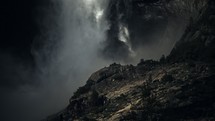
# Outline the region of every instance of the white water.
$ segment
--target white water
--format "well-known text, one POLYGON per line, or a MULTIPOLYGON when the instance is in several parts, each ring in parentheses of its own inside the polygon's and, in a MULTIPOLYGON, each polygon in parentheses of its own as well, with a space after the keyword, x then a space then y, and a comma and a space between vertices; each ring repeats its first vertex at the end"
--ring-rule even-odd
POLYGON ((99 57, 97 52, 100 47, 100 43, 106 39, 105 32, 108 27, 108 25, 104 17, 106 7, 108 0, 52 0, 54 4, 58 3, 57 7, 53 6, 50 11, 44 11, 45 19, 41 26, 45 28, 43 35, 39 35, 42 39, 45 35, 44 40, 45 46, 40 50, 33 50, 36 59, 37 69, 33 77, 29 77, 28 80, 32 80, 41 84, 37 86, 27 85, 21 86, 18 90, 5 95, 9 96, 4 100, 8 100, 6 105, 5 116, 9 121, 37 121, 43 119, 52 114, 56 113, 64 108, 69 104, 69 100, 75 90, 79 87, 85 84, 90 74, 101 68, 110 64, 111 62, 106 61, 99 57), (55 13, 52 11, 57 11, 57 14, 48 14, 51 13, 55 13))
POLYGON ((50 62, 47 67, 41 69, 43 73, 41 79, 44 81, 41 88, 38 89, 40 94, 45 92, 43 99, 42 105, 45 105, 44 110, 43 116, 47 116, 60 110, 65 107, 68 103, 69 99, 77 88, 85 84, 89 76, 94 72, 99 69, 109 65, 112 62, 104 60, 98 56, 98 51, 100 47, 102 41, 105 41, 106 37, 105 33, 108 27, 107 21, 105 19, 104 15, 106 7, 108 0, 62 0, 60 5, 61 9, 59 16, 57 16, 58 20, 56 26, 60 26, 60 33, 57 33, 62 37, 58 42, 58 47, 56 51, 56 55, 54 57, 50 57, 50 62), (45 96, 48 95, 47 98, 45 96))

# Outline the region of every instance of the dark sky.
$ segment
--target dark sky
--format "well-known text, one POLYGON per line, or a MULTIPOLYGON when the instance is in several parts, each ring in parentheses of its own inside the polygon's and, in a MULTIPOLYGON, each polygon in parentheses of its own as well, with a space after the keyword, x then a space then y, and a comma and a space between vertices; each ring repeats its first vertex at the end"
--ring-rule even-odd
POLYGON ((0 61, 0 73, 1 71, 0 78, 0 83, 1 87, 6 87, 15 86, 15 84, 20 82, 11 81, 11 80, 15 80, 18 76, 16 71, 17 71, 18 66, 16 61, 25 62, 29 62, 33 60, 33 58, 31 54, 31 45, 34 37, 38 30, 36 24, 34 20, 34 11, 38 4, 36 1, 20 0, 22 1, 16 0, 5 0, 1 2, 0 7, 0 61))
POLYGON ((1 39, 0 37, 1 42, 0 47, 1 51, 8 53, 8 52, 19 57, 25 58, 26 59, 30 59, 31 57, 30 51, 32 42, 38 30, 37 24, 35 20, 36 14, 36 9, 41 3, 37 0, 4 0, 0 5, 0 31, 1 39))
POLYGON ((31 47, 35 37, 39 32, 38 24, 35 19, 38 15, 37 8, 42 5, 40 0, 3 0, 0 4, 0 88, 1 92, 0 93, 1 99, 0 104, 1 108, 0 113, 1 120, 7 121, 14 120, 9 117, 17 117, 13 114, 17 114, 22 112, 14 105, 20 105, 21 104, 19 100, 21 96, 17 89, 21 85, 23 85, 34 82, 27 79, 30 74, 33 70, 32 67, 34 64, 34 59, 31 53, 31 47))
POLYGON ((23 75, 29 75, 34 71, 35 63, 35 58, 32 52, 32 45, 36 42, 35 38, 41 34, 41 26, 40 22, 42 22, 44 16, 41 9, 49 5, 49 0, 44 1, 40 0, 3 0, 0 5, 0 87, 9 88, 15 88, 20 85, 31 83, 35 83, 30 80, 23 79, 21 72, 26 74, 23 75), (19 70, 25 70, 25 73, 19 70))

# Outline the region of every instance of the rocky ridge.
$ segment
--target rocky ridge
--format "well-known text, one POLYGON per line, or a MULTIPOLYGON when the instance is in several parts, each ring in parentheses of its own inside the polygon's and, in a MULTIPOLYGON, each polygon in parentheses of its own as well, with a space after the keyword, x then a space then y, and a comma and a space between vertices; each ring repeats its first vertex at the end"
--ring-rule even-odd
POLYGON ((90 120, 107 121, 126 121, 157 120, 171 121, 172 120, 181 120, 185 121, 192 120, 198 121, 205 120, 214 120, 215 103, 215 96, 213 95, 215 91, 215 84, 214 80, 215 76, 214 72, 215 68, 215 64, 195 63, 185 63, 163 64, 153 61, 144 61, 135 66, 124 66, 117 64, 113 64, 94 73, 88 80, 86 85, 78 89, 70 100, 70 104, 66 109, 52 117, 52 116, 47 119, 49 121, 65 121, 75 120, 86 121, 90 120))
POLYGON ((45 121, 140 121, 144 120, 149 121, 215 121, 215 80, 214 82, 215 77, 214 48, 215 48, 214 41, 214 9, 214 1, 208 0, 206 5, 202 8, 198 16, 190 18, 190 23, 180 41, 176 45, 169 56, 167 58, 163 58, 159 61, 147 60, 141 60, 140 63, 135 66, 131 65, 121 65, 115 63, 92 74, 85 85, 77 90, 71 98, 68 105, 65 109, 58 113, 48 117, 45 121))

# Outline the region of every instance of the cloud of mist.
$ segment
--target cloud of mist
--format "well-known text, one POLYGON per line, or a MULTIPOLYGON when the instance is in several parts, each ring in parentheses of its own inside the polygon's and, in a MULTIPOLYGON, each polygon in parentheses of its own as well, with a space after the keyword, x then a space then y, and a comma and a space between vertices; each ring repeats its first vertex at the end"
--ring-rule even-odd
MULTIPOLYGON (((13 57, 7 59, 15 61, 10 63, 15 65, 10 68, 6 67, 8 70, 7 74, 11 74, 15 79, 9 78, 10 81, 17 87, 12 90, 8 88, 1 88, 1 94, 4 98, 1 102, 1 108, 2 119, 5 121, 37 121, 47 117, 48 115, 56 113, 64 108, 70 102, 68 102, 74 91, 80 86, 85 84, 88 77, 95 71, 105 66, 109 65, 112 61, 107 61, 99 57, 98 52, 101 41, 104 41, 105 37, 105 32, 108 27, 108 25, 103 16, 108 1, 88 0, 64 0, 60 1, 54 0, 45 8, 40 8, 39 12, 43 12, 43 16, 37 20, 41 27, 41 34, 36 37, 33 44, 32 53, 35 58, 35 66, 30 66, 28 71, 28 65, 23 62, 17 62, 18 59, 13 57), (14 70, 14 74, 10 72, 14 70)), ((9 77, 11 75, 5 75, 9 77)))
POLYGON ((130 15, 131 10, 126 1, 125 5, 121 9, 119 4, 111 4, 109 0, 52 0, 47 6, 39 8, 39 15, 42 14, 37 20, 41 29, 40 34, 35 39, 32 49, 32 53, 35 58, 35 65, 30 65, 6 53, 1 53, 0 60, 2 57, 4 61, 0 66, 6 71, 0 75, 4 81, 1 81, 0 94, 4 97, 0 102, 1 107, 0 112, 4 121, 37 121, 46 117, 59 111, 67 105, 70 98, 75 90, 80 86, 85 84, 87 79, 92 73, 101 68, 108 65, 114 61, 125 63, 137 63, 141 58, 148 59, 156 59, 160 58, 162 54, 168 54, 171 50, 176 42, 181 36, 186 25, 186 21, 180 21, 183 19, 166 16, 162 14, 164 16, 156 15, 161 11, 156 9, 151 9, 146 13, 142 13, 141 15, 135 14, 130 15))

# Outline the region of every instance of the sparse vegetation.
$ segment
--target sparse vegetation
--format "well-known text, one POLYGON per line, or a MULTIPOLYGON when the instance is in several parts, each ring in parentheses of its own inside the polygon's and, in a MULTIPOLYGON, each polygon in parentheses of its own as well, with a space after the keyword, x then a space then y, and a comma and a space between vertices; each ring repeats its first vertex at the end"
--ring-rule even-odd
POLYGON ((161 79, 162 82, 171 82, 175 79, 172 77, 172 75, 165 74, 161 79))
POLYGON ((76 98, 85 93, 90 92, 88 91, 92 88, 91 87, 94 83, 94 81, 92 80, 88 80, 85 86, 81 87, 80 86, 76 92, 74 92, 74 96, 73 94, 72 99, 76 98))
POLYGON ((163 64, 166 63, 166 59, 165 55, 162 55, 159 61, 159 62, 163 64))

